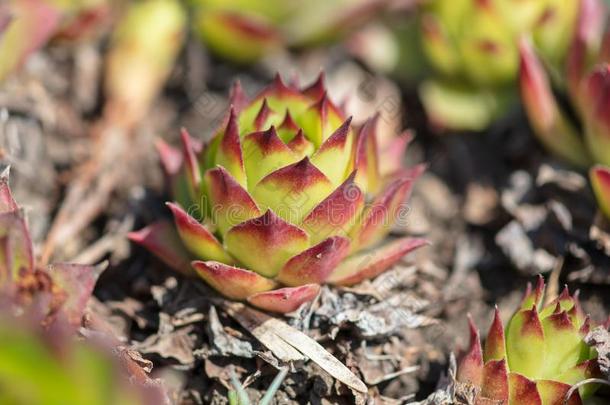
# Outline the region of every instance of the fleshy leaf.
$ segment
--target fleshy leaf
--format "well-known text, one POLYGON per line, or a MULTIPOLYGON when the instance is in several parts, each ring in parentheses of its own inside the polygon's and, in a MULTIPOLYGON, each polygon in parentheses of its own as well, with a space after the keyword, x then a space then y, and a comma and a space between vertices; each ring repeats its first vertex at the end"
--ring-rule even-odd
POLYGON ((357 224, 350 233, 352 237, 352 251, 373 245, 381 240, 387 233, 391 226, 395 223, 399 216, 408 213, 408 211, 402 212, 403 204, 410 194, 411 190, 416 178, 409 175, 407 175, 393 181, 365 208, 357 224))
POLYGON ((227 124, 225 131, 217 135, 221 137, 216 154, 215 161, 217 165, 222 166, 231 174, 242 187, 247 187, 246 174, 243 159, 237 117, 233 108, 231 108, 227 124))
POLYGON ((576 130, 567 118, 563 116, 552 92, 549 81, 542 65, 536 56, 532 47, 526 40, 520 42, 520 53, 521 57, 520 68, 520 86, 523 103, 529 119, 539 140, 552 152, 576 165, 585 166, 590 162, 590 157, 576 130))
POLYGON ((481 395, 486 398, 499 401, 507 401, 509 396, 508 375, 508 371, 505 358, 501 360, 493 360, 486 362, 483 368, 482 386, 481 395))
POLYGON ((524 376, 515 372, 511 372, 509 375, 509 405, 516 405, 524 404, 533 405, 543 405, 542 400, 538 392, 535 382, 530 380, 524 376))
POLYGON ((545 288, 544 280, 542 276, 539 276, 537 282, 536 286, 534 290, 532 290, 532 285, 528 281, 526 290, 520 306, 521 309, 526 310, 532 308, 532 306, 536 306, 537 309, 541 305, 545 288))
POLYGON ((201 192, 201 173, 198 161, 195 155, 195 147, 189 133, 183 128, 181 131, 181 138, 183 149, 183 157, 185 173, 186 173, 187 185, 190 197, 192 201, 197 202, 201 192))
POLYGON ((191 259, 178 234, 174 225, 171 221, 161 220, 150 225, 140 230, 127 234, 128 238, 134 242, 143 246, 159 258, 167 265, 175 270, 188 275, 192 274, 192 270, 190 265, 191 259))
POLYGON ((235 226, 228 231, 225 237, 225 244, 229 253, 247 267, 267 277, 274 277, 290 258, 300 253, 309 247, 309 238, 303 230, 281 219, 271 210, 267 210, 262 216, 248 220, 235 226))
POLYGON ((243 139, 243 147, 248 184, 249 189, 252 189, 262 178, 275 171, 299 160, 297 155, 279 138, 276 132, 275 127, 271 126, 268 130, 260 132, 255 132, 248 135, 243 139))
POLYGON ((186 247, 199 259, 204 260, 209 260, 218 261, 229 264, 231 264, 235 261, 229 256, 220 243, 205 226, 198 221, 181 208, 178 204, 172 203, 167 203, 174 217, 175 224, 181 239, 186 247))
POLYGON ((258 293, 248 297, 248 302, 257 307, 271 312, 286 313, 292 312, 298 309, 302 304, 313 300, 317 295, 321 287, 316 284, 307 284, 296 287, 287 287, 265 292, 258 293))
POLYGON ((542 318, 542 323, 545 339, 545 351, 547 355, 545 356, 544 365, 541 376, 544 378, 551 378, 561 372, 567 367, 578 362, 580 358, 584 343, 577 328, 573 325, 565 311, 542 318))
POLYGON ((355 173, 352 173, 347 180, 312 210, 302 222, 302 227, 310 236, 312 245, 328 237, 335 235, 346 236, 354 225, 362 210, 364 205, 364 195, 354 181, 355 173))
POLYGON ((18 212, 7 212, 0 215, 0 286, 8 281, 16 279, 22 268, 29 271, 34 268, 33 248, 28 229, 24 220, 18 212))
POLYGON ((250 295, 273 289, 277 285, 274 281, 266 278, 252 271, 247 270, 217 262, 211 261, 206 262, 196 261, 191 264, 197 272, 208 284, 221 293, 229 298, 239 300, 244 300, 250 295))
POLYGON ((472 318, 468 315, 470 338, 469 347, 460 360, 457 376, 458 381, 480 387, 483 382, 483 368, 484 366, 479 332, 473 323, 472 318))
POLYGON ((312 157, 310 162, 326 175, 333 185, 337 186, 343 182, 348 171, 351 158, 350 153, 352 149, 353 136, 350 125, 351 123, 351 116, 327 139, 324 142, 312 157))
POLYGON ((307 283, 320 283, 324 282, 336 267, 346 256, 349 252, 349 240, 342 237, 335 236, 327 239, 293 257, 286 263, 277 275, 277 279, 284 284, 291 286, 298 286, 307 283))
POLYGON ((358 134, 354 151, 354 167, 357 172, 356 182, 365 192, 374 194, 381 188, 381 180, 379 166, 379 153, 375 131, 376 131, 378 116, 374 118, 367 120, 360 130, 358 134))
POLYGON ((536 386, 542 400, 542 405, 582 405, 582 402, 577 391, 571 396, 567 402, 563 402, 571 386, 557 381, 549 380, 537 380, 536 386))
POLYGON ((221 166, 206 172, 205 179, 210 205, 212 218, 222 235, 226 234, 230 228, 244 221, 260 216, 261 212, 248 192, 221 166))
POLYGON ((531 378, 539 378, 544 368, 545 362, 549 360, 545 358, 545 338, 543 328, 537 312, 535 308, 528 310, 522 310, 514 315, 509 324, 506 336, 506 352, 510 371, 525 375, 531 378))
POLYGON ((75 328, 80 326, 82 317, 88 301, 92 294, 96 282, 102 268, 98 268, 91 266, 72 264, 53 264, 48 267, 48 270, 54 283, 56 283, 65 293, 66 298, 61 307, 62 311, 66 316, 70 324, 75 328))
POLYGON ((18 210, 18 206, 14 199, 13 199, 11 191, 9 187, 8 178, 9 174, 9 170, 7 167, 0 175, 0 214, 11 212, 18 210))
MULTIPOLYGON (((565 371, 554 379, 565 384, 572 385, 584 380, 591 378, 596 378, 601 375, 599 366, 596 360, 587 360, 565 371)), ((594 384, 589 384, 579 388, 580 395, 584 398, 589 397, 597 388, 594 384)))
POLYGON ((349 257, 340 264, 331 275, 327 281, 339 285, 354 285, 366 279, 375 277, 383 272, 396 263, 405 255, 411 251, 428 244, 427 240, 415 238, 402 238, 369 251, 365 251, 349 257))
POLYGON ((500 360, 505 358, 506 354, 505 340, 504 333, 504 329, 497 305, 494 312, 494 318, 491 325, 485 342, 484 355, 484 360, 487 362, 493 360, 500 360))
POLYGON ((277 170, 266 176, 254 187, 252 194, 256 201, 261 204, 261 208, 270 208, 282 218, 293 223, 300 223, 307 214, 333 191, 333 185, 323 173, 310 163, 308 157, 300 161, 277 170))

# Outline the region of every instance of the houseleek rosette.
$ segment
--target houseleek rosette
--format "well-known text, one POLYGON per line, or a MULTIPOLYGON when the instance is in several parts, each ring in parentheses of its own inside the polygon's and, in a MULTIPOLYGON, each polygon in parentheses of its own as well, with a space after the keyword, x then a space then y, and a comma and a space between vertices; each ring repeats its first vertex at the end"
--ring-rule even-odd
MULTIPOLYGON (((543 306, 544 284, 542 277, 534 290, 529 284, 524 298, 505 330, 497 309, 483 348, 478 331, 470 320, 471 343, 458 366, 457 378, 460 382, 470 384, 477 388, 477 404, 538 405, 563 405, 568 392, 574 384, 596 376, 599 372, 595 351, 586 344, 584 339, 591 326, 591 321, 583 313, 576 295, 572 296, 566 288, 555 300, 543 306)), ((567 405, 581 404, 595 392, 595 385, 584 385, 570 396, 567 405)))
POLYGON ((420 93, 428 115, 434 123, 445 128, 461 130, 481 130, 487 127, 493 119, 505 113, 516 95, 513 89, 517 78, 519 68, 518 37, 530 36, 551 67, 563 63, 575 25, 579 0, 570 1, 556 0, 534 0, 522 1, 500 0, 434 0, 423 3, 419 24, 419 29, 423 51, 434 72, 431 78, 423 83, 420 93))
POLYGON ((401 238, 379 247, 397 216, 404 214, 403 203, 410 193, 413 183, 423 170, 422 165, 407 169, 400 167, 401 156, 411 137, 409 131, 397 137, 382 151, 377 144, 377 118, 371 118, 358 128, 326 95, 322 75, 315 83, 302 90, 284 84, 279 77, 251 101, 247 99, 237 83, 233 90, 230 110, 224 123, 206 146, 182 131, 182 152, 160 143, 161 159, 169 178, 175 202, 167 203, 175 219, 175 228, 162 221, 130 235, 131 239, 144 245, 172 266, 185 270, 193 257, 192 267, 207 283, 229 298, 247 301, 258 307, 274 312, 289 312, 315 297, 324 281, 347 286, 378 275, 410 251, 425 244, 424 239, 401 238), (385 160, 384 173, 380 169, 380 160, 385 160), (174 228, 181 240, 171 237, 174 228))

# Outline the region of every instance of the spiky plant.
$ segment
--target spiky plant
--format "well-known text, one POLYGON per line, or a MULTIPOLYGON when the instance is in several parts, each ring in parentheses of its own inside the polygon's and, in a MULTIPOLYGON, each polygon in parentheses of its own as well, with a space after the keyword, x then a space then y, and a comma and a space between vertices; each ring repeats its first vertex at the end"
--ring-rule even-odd
POLYGON ((57 322, 75 328, 79 327, 85 306, 92 292, 100 270, 91 266, 71 264, 54 264, 44 267, 39 266, 35 263, 32 243, 23 213, 13 198, 8 183, 8 169, 0 175, 0 307, 9 307, 18 312, 24 312, 37 317, 47 326, 57 322))
POLYGON ((552 80, 545 66, 536 53, 530 42, 522 40, 520 44, 521 65, 520 70, 520 88, 524 106, 535 135, 548 150, 572 164, 582 167, 594 166, 590 168, 590 179, 601 210, 610 218, 610 166, 610 63, 610 31, 605 31, 604 6, 597 0, 581 0, 576 32, 572 40, 564 70, 563 80, 552 80), (561 94, 560 100, 556 94, 561 94))
MULTIPOLYGON (((476 327, 470 319, 470 346, 459 362, 457 377, 458 381, 473 385, 477 390, 477 404, 538 405, 563 405, 567 393, 574 384, 595 376, 599 371, 595 352, 583 340, 589 330, 591 322, 581 309, 577 295, 571 296, 567 288, 553 301, 543 306, 544 282, 541 277, 534 290, 529 283, 525 295, 518 309, 504 328, 497 308, 483 349, 476 327)), ((585 399, 593 394, 596 387, 590 385, 582 387, 572 395, 567 403, 571 405, 582 404, 585 399)))
POLYGON ((369 20, 380 9, 385 6, 386 1, 350 0, 312 0, 306 1, 290 0, 191 0, 194 7, 194 30, 211 51, 225 59, 239 63, 252 63, 267 55, 286 47, 302 47, 331 41, 369 20))
POLYGON ((442 127, 453 129, 480 130, 488 126, 493 119, 504 113, 512 100, 516 98, 513 88, 517 77, 519 62, 517 40, 522 35, 530 36, 544 55, 550 65, 557 65, 563 60, 573 29, 579 1, 544 0, 513 1, 509 0, 432 0, 423 4, 420 20, 420 34, 424 52, 435 74, 421 86, 421 96, 427 112, 432 121, 442 127))
POLYGON ((524 39, 520 43, 520 86, 522 99, 527 115, 537 137, 550 151, 574 164, 586 167, 595 162, 610 164, 610 145, 606 139, 609 133, 606 112, 610 76, 608 62, 610 55, 610 35, 604 35, 605 22, 604 15, 605 6, 597 0, 581 0, 577 26, 560 80, 547 70, 530 42, 524 39), (556 93, 562 94, 563 102, 557 98, 556 93))
POLYGON ((425 244, 424 239, 402 238, 378 247, 398 215, 403 213, 402 204, 410 193, 413 183, 423 170, 421 165, 408 169, 397 167, 383 174, 379 169, 379 161, 399 162, 410 137, 409 132, 397 137, 386 151, 377 150, 375 117, 358 128, 351 125, 351 119, 327 97, 322 76, 313 84, 302 90, 287 85, 277 76, 275 82, 251 100, 246 99, 238 83, 233 89, 230 110, 224 123, 207 146, 192 139, 186 131, 182 132, 183 153, 164 144, 160 146, 162 163, 169 177, 175 201, 169 204, 181 242, 171 238, 172 225, 157 223, 130 235, 131 239, 144 245, 174 267, 189 267, 190 257, 194 257, 193 267, 202 278, 227 297, 248 302, 269 311, 288 312, 316 296, 320 283, 353 284, 382 272, 408 252, 425 244))

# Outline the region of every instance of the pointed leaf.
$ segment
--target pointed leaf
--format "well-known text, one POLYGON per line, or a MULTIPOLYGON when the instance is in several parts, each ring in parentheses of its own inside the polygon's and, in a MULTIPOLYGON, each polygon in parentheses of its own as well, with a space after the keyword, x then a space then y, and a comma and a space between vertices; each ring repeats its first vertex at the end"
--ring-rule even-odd
POLYGON ((277 285, 274 281, 266 278, 254 272, 213 261, 204 262, 200 261, 195 261, 191 264, 196 271, 207 283, 226 297, 237 300, 243 300, 253 294, 273 289, 277 285))
POLYGON ((167 220, 161 220, 135 232, 131 232, 127 235, 130 240, 143 246, 170 267, 182 273, 189 275, 194 274, 190 265, 191 258, 180 238, 173 223, 167 220))
POLYGON ((370 119, 363 125, 358 134, 354 151, 354 168, 357 172, 356 182, 365 192, 373 194, 377 192, 381 186, 381 179, 379 165, 379 154, 376 136, 377 121, 379 116, 377 115, 372 119, 370 119))
POLYGON ((571 386, 557 381, 547 380, 537 380, 536 386, 542 400, 542 405, 583 405, 577 390, 572 394, 568 401, 564 403, 564 400, 571 386))
POLYGON ((76 264, 54 264, 47 267, 48 271, 54 283, 62 289, 65 294, 65 300, 62 305, 61 310, 66 316, 71 326, 75 328, 79 327, 88 301, 92 294, 97 280, 103 268, 76 264))
POLYGON ((18 212, 7 212, 0 215, 0 285, 4 285, 12 280, 16 280, 22 269, 30 271, 34 268, 33 248, 28 229, 24 220, 18 212))
POLYGON ((277 275, 277 279, 284 284, 291 286, 298 286, 307 283, 320 283, 324 282, 336 267, 346 256, 349 252, 349 240, 342 237, 335 236, 327 239, 293 257, 286 263, 277 275))
POLYGON ((220 243, 205 226, 198 221, 182 209, 178 204, 172 203, 166 203, 172 212, 178 233, 185 246, 194 254, 196 258, 204 260, 212 260, 230 264, 234 263, 234 260, 229 256, 220 243))
POLYGON ((252 194, 255 200, 264 208, 270 208, 282 218, 291 223, 300 223, 307 214, 333 191, 333 186, 326 176, 310 163, 308 157, 298 162, 277 170, 266 176, 254 187, 252 194))
POLYGON ((248 189, 253 189, 260 180, 269 174, 279 169, 299 161, 298 157, 278 136, 274 127, 272 125, 268 130, 260 132, 255 132, 248 135, 243 139, 243 147, 248 184, 248 189))
POLYGON ((527 41, 523 40, 520 44, 520 53, 521 57, 520 68, 520 86, 523 103, 530 122, 540 141, 552 152, 576 165, 584 166, 589 163, 590 157, 576 130, 566 118, 562 115, 557 102, 551 90, 550 84, 542 65, 536 56, 532 47, 527 41))
POLYGON ((303 229, 310 235, 311 243, 314 244, 327 238, 335 235, 346 236, 354 225, 361 213, 364 205, 364 195, 355 183, 355 173, 352 173, 345 182, 341 185, 311 211, 305 218, 302 223, 303 229))
POLYGON ((485 343, 484 356, 484 360, 487 362, 493 360, 498 360, 505 359, 506 353, 504 330, 497 305, 494 314, 494 318, 489 330, 485 343))
POLYGON ((583 341, 579 332, 578 328, 573 325, 566 312, 562 311, 542 319, 542 323, 545 339, 545 350, 546 354, 543 368, 541 376, 548 379, 554 378, 557 374, 578 363, 583 349, 586 345, 583 341))
POLYGON ((469 347, 468 349, 460 360, 457 372, 457 380, 463 383, 474 385, 476 387, 481 387, 483 382, 483 373, 484 369, 481 345, 479 333, 473 322, 469 314, 468 318, 470 337, 469 347))
POLYGON ((522 310, 514 315, 509 324, 506 336, 506 350, 509 368, 513 372, 519 373, 534 378, 539 378, 542 373, 546 359, 545 352, 545 338, 543 328, 535 308, 528 310, 522 310))
POLYGON ((0 175, 0 214, 11 212, 18 210, 18 206, 13 197, 9 185, 9 170, 7 167, 0 175))
POLYGON ((341 263, 329 277, 328 282, 338 285, 354 285, 366 279, 375 277, 383 272, 396 263, 405 255, 411 251, 428 244, 427 240, 414 238, 402 238, 372 250, 363 252, 349 257, 341 263))
POLYGON ((383 239, 400 214, 402 214, 401 209, 405 208, 403 204, 408 198, 410 194, 416 178, 409 176, 404 176, 393 181, 374 199, 370 205, 366 206, 357 224, 350 233, 352 236, 352 252, 373 245, 383 239))
POLYGON ((509 394, 508 373, 506 362, 503 358, 502 360, 493 360, 486 362, 483 368, 483 373, 481 391, 481 395, 486 398, 499 401, 508 401, 509 394))
POLYGON ((295 136, 290 140, 287 145, 293 152, 297 156, 299 160, 305 158, 303 157, 310 156, 314 152, 314 148, 313 144, 306 139, 301 129, 298 129, 295 136))
POLYGON ((221 137, 216 153, 215 162, 216 164, 225 168, 236 180, 242 187, 247 187, 246 174, 244 166, 237 118, 234 109, 231 109, 226 128, 219 136, 221 137))
POLYGON ((324 93, 317 102, 312 105, 301 115, 295 118, 298 124, 303 130, 307 138, 313 143, 316 148, 319 148, 325 140, 339 128, 344 121, 341 111, 331 102, 326 93, 324 93))
POLYGON ((321 287, 316 284, 307 284, 302 286, 277 289, 265 292, 258 293, 248 297, 248 302, 257 307, 271 312, 284 313, 292 312, 298 309, 302 304, 313 300, 317 295, 321 287))
POLYGON ((244 221, 260 216, 261 212, 248 192, 221 166, 206 172, 205 178, 208 195, 210 201, 211 213, 211 217, 223 236, 230 228, 244 221))
POLYGON ((337 186, 343 182, 348 171, 351 158, 350 153, 352 149, 353 135, 351 128, 351 116, 327 139, 324 142, 312 157, 311 162, 330 179, 333 185, 337 186))
POLYGON ((238 260, 247 267, 267 277, 274 277, 290 258, 300 253, 309 247, 309 240, 307 234, 299 228, 281 219, 271 210, 267 210, 262 216, 246 221, 235 226, 228 231, 225 238, 225 244, 229 252, 238 260))
POLYGON ((515 372, 511 372, 509 375, 509 405, 519 405, 523 404, 534 405, 543 405, 542 400, 538 392, 535 382, 530 380, 524 376, 515 372))

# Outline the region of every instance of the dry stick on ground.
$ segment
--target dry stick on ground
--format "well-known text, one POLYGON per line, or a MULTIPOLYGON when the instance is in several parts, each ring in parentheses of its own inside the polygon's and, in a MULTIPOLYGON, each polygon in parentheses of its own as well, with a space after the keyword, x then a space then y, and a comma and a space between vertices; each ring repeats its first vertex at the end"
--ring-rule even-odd
POLYGON ((94 153, 88 162, 81 166, 76 176, 69 186, 66 195, 54 220, 44 246, 41 259, 43 265, 49 262, 56 247, 62 244, 84 229, 95 219, 108 203, 111 194, 118 184, 123 174, 124 167, 116 162, 125 161, 132 139, 129 129, 122 126, 113 125, 108 119, 99 124, 99 130, 96 135, 94 153))

